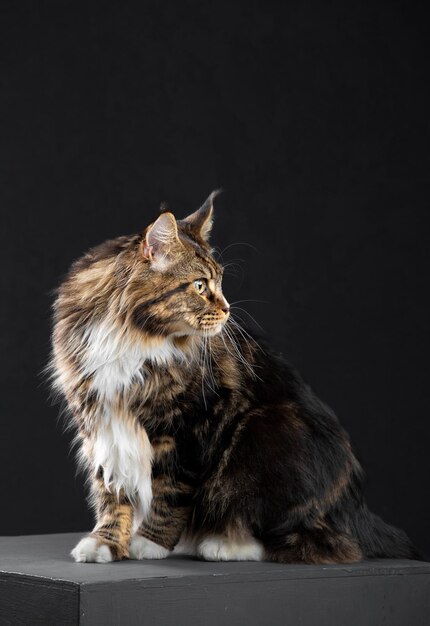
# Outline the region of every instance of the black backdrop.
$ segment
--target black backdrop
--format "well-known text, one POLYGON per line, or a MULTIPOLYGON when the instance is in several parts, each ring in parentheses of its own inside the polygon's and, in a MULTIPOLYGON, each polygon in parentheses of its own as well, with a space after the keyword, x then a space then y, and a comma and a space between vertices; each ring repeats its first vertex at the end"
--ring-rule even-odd
POLYGON ((320 396, 334 408, 351 435, 368 475, 367 495, 373 510, 406 529, 415 541, 430 553, 428 489, 429 382, 428 333, 428 125, 426 19, 407 3, 385 2, 217 2, 190 1, 86 3, 58 1, 27 4, 2 2, 1 200, 1 427, 0 454, 2 506, 0 534, 39 533, 90 529, 81 478, 76 479, 69 435, 63 434, 40 374, 49 352, 51 292, 72 261, 89 247, 109 237, 141 230, 156 216, 160 200, 167 200, 179 217, 196 207, 214 187, 222 186, 227 192, 217 200, 213 241, 225 251, 226 260, 240 259, 237 277, 226 280, 225 293, 230 300, 259 300, 238 304, 258 319, 270 339, 301 371, 320 396))

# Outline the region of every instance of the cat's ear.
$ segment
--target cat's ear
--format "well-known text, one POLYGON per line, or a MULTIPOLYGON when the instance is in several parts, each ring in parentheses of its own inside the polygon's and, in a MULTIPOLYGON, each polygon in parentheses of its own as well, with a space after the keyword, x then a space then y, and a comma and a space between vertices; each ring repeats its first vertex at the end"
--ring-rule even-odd
POLYGON ((174 256, 182 246, 178 236, 178 232, 176 220, 172 213, 168 212, 164 212, 158 218, 147 230, 142 245, 142 255, 151 262, 153 268, 157 270, 162 271, 168 267, 173 260, 174 256))
POLYGON ((208 241, 213 222, 213 202, 215 197, 221 193, 220 189, 212 192, 199 209, 181 221, 189 229, 206 241, 208 241))

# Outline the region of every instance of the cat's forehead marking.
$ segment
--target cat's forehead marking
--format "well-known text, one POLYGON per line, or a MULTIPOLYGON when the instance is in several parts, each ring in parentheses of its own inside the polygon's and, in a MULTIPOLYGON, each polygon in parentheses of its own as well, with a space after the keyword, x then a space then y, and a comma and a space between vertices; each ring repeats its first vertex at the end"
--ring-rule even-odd
POLYGON ((209 255, 205 256, 200 253, 196 251, 196 255, 203 263, 203 267, 209 274, 208 278, 213 279, 217 278, 220 273, 220 269, 216 263, 209 255))

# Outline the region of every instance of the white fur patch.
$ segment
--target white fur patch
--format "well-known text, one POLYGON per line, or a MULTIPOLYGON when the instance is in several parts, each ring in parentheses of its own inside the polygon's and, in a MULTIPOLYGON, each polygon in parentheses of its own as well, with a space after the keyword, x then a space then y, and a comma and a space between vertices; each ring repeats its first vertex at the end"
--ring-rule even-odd
POLYGON ((134 535, 130 544, 129 555, 131 559, 163 559, 167 557, 170 551, 162 546, 159 545, 150 540, 139 535, 134 535))
POLYGON ((93 375, 92 388, 98 392, 100 397, 108 400, 113 398, 117 392, 125 390, 134 382, 138 381, 144 383, 143 365, 146 361, 162 365, 168 364, 175 358, 182 358, 183 354, 175 346, 170 338, 160 341, 137 342, 129 339, 124 331, 104 321, 90 326, 86 331, 84 338, 86 345, 83 374, 86 376, 93 375))
POLYGON ((133 341, 118 327, 104 321, 92 325, 85 331, 84 340, 86 347, 83 371, 83 376, 92 376, 92 387, 98 394, 104 406, 103 417, 97 429, 92 448, 92 462, 95 473, 102 466, 106 488, 118 493, 122 489, 136 504, 133 528, 137 530, 142 520, 148 513, 152 497, 151 476, 152 448, 145 431, 134 422, 132 416, 117 414, 115 403, 118 393, 125 392, 135 381, 144 385, 144 362, 151 362, 161 365, 169 364, 174 358, 183 358, 183 353, 175 347, 171 338, 156 342, 133 341))
POLYGON ((111 414, 108 409, 105 421, 98 429, 94 439, 92 461, 95 473, 102 466, 104 482, 107 489, 117 494, 122 490, 135 504, 134 528, 137 528, 148 513, 150 508, 152 497, 151 474, 152 448, 148 438, 146 432, 129 418, 111 414))
POLYGON ((71 552, 71 555, 76 562, 83 562, 106 563, 113 561, 113 557, 109 548, 106 544, 97 545, 97 539, 93 537, 86 537, 81 540, 71 552))
POLYGON ((264 549, 261 543, 252 537, 240 541, 236 541, 220 536, 209 536, 200 543, 197 548, 197 555, 202 558, 209 561, 261 561, 264 557, 264 549))

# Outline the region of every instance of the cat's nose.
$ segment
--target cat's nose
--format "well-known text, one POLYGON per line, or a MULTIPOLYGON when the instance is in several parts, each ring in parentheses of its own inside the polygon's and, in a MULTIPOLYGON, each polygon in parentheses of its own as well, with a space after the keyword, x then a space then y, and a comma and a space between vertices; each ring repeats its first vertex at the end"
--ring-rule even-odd
POLYGON ((226 299, 223 297, 221 297, 220 302, 220 307, 222 311, 226 314, 229 313, 230 309, 230 306, 226 299))

